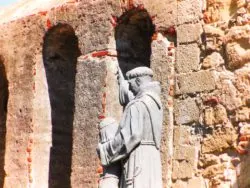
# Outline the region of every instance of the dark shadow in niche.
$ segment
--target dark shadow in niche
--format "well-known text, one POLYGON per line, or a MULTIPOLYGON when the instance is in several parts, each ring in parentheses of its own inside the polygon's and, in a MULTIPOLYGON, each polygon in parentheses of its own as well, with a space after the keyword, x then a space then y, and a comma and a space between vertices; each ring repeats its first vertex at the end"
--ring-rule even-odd
POLYGON ((1 55, 0 57, 0 187, 3 187, 4 185, 5 172, 4 168, 5 154, 6 136, 6 125, 7 109, 9 92, 8 89, 8 81, 6 76, 6 72, 4 64, 4 59, 1 55))
POLYGON ((73 28, 69 25, 60 23, 48 30, 44 38, 43 51, 43 60, 46 73, 51 108, 52 126, 52 147, 50 153, 49 176, 49 188, 66 188, 71 187, 70 179, 71 171, 72 147, 73 116, 74 114, 74 100, 75 80, 77 57, 80 56, 80 51, 78 45, 78 39, 73 28))
POLYGON ((152 37, 155 32, 155 27, 149 14, 146 9, 138 7, 139 8, 133 8, 123 13, 117 20, 117 25, 115 29, 115 34, 116 46, 118 58, 119 65, 124 75, 128 71, 134 68, 141 66, 145 66, 150 67, 150 59, 152 50, 151 47, 152 37))

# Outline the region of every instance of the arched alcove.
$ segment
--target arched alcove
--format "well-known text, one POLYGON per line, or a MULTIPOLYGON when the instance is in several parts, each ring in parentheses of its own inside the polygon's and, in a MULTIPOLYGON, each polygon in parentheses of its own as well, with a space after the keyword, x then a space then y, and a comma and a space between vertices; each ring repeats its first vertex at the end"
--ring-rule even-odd
POLYGON ((151 47, 152 37, 155 31, 155 27, 149 14, 146 9, 138 7, 139 8, 134 8, 127 11, 122 14, 117 20, 117 25, 115 29, 115 33, 116 47, 118 55, 119 66, 124 74, 133 68, 140 66, 145 66, 150 67, 151 47))
POLYGON ((51 108, 52 130, 52 147, 50 152, 49 181, 49 187, 70 187, 71 164, 72 152, 72 132, 73 128, 74 102, 75 79, 77 58, 80 54, 80 51, 78 47, 78 39, 73 28, 69 25, 60 23, 49 29, 44 38, 43 51, 43 59, 47 80, 51 108))
POLYGON ((4 59, 1 55, 0 58, 0 187, 3 187, 4 183, 5 173, 4 167, 5 155, 6 135, 6 118, 7 112, 8 94, 8 81, 6 77, 6 72, 4 64, 4 59))

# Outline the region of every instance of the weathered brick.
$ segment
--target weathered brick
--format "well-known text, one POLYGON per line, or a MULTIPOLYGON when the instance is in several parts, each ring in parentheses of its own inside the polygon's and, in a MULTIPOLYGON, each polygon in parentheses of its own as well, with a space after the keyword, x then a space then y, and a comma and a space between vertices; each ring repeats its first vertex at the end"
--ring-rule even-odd
POLYGON ((177 8, 178 12, 177 17, 177 24, 182 24, 190 22, 195 22, 199 21, 201 14, 202 5, 201 1, 197 0, 182 0, 177 2, 177 8))
POLYGON ((199 109, 195 101, 195 99, 189 98, 188 98, 184 100, 177 100, 175 101, 174 112, 175 120, 176 124, 186 124, 196 122, 198 122, 199 118, 199 109))
POLYGON ((209 71, 201 71, 197 72, 184 74, 179 74, 176 79, 176 94, 183 94, 190 93, 207 91, 214 90, 215 88, 215 83, 214 78, 211 72, 209 71))
POLYGON ((179 25, 177 28, 177 41, 179 44, 184 43, 195 42, 200 40, 200 37, 202 33, 202 27, 201 23, 197 23, 195 24, 187 24, 179 25))
POLYGON ((176 57, 176 69, 178 73, 184 73, 193 71, 197 71, 199 67, 200 59, 200 50, 197 44, 195 43, 191 44, 183 45, 179 45, 177 48, 176 57))

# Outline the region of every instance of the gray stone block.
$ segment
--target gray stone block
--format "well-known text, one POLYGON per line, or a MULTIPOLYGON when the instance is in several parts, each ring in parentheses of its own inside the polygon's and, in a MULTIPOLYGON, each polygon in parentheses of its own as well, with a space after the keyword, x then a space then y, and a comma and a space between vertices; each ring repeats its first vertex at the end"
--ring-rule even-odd
POLYGON ((198 71, 200 72, 196 72, 184 74, 179 74, 176 78, 176 93, 177 95, 182 94, 193 93, 197 92, 210 91, 215 89, 215 82, 214 77, 210 71, 198 71))
POLYGON ((195 43, 191 44, 183 45, 179 45, 177 48, 176 57, 176 69, 178 73, 184 73, 193 71, 197 71, 199 67, 200 57, 200 50, 197 44, 195 43))
POLYGON ((195 24, 187 24, 179 25, 177 28, 177 41, 179 44, 184 43, 188 43, 193 42, 200 41, 200 38, 203 31, 201 23, 197 23, 195 24))
POLYGON ((202 15, 201 8, 202 10, 202 5, 201 1, 197 0, 182 0, 177 2, 177 8, 178 12, 177 17, 177 25, 182 24, 190 22, 195 22, 199 21, 200 17, 201 13, 202 15))
POLYGON ((199 109, 194 99, 188 98, 189 99, 181 100, 176 100, 175 103, 174 109, 175 123, 178 124, 187 124, 189 123, 198 122, 199 118, 199 109))

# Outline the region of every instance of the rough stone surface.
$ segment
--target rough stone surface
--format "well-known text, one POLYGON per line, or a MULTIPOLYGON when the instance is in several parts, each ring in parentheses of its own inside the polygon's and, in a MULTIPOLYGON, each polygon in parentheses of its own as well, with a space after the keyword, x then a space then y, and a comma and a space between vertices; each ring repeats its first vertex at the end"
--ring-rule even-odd
POLYGON ((192 178, 195 172, 195 164, 191 162, 184 160, 179 161, 175 160, 174 159, 173 166, 173 172, 172 177, 174 180, 177 179, 181 179, 192 178))
POLYGON ((207 51, 221 51, 223 42, 224 35, 224 31, 220 28, 217 27, 213 25, 204 25, 203 27, 205 36, 206 48, 207 51))
POLYGON ((197 0, 191 0, 193 1, 187 0, 181 0, 183 1, 178 1, 177 6, 177 12, 178 10, 177 19, 177 23, 178 25, 191 22, 196 22, 200 20, 202 8, 202 4, 201 1, 197 0))
POLYGON ((188 181, 188 185, 187 188, 206 188, 206 186, 203 178, 201 177, 196 177, 194 178, 193 178, 188 181))
POLYGON ((223 164, 216 164, 218 165, 213 165, 208 167, 204 170, 203 175, 205 178, 210 178, 214 177, 219 174, 222 175, 223 175, 225 167, 225 165, 223 164))
POLYGON ((209 166, 216 165, 216 164, 220 164, 220 160, 218 156, 211 154, 204 154, 200 156, 199 165, 200 167, 205 168, 209 166))
MULTIPOLYGON (((136 5, 138 5, 143 4, 144 6, 149 12, 152 16, 157 15, 154 22, 159 30, 159 31, 163 30, 164 31, 168 28, 175 25, 177 21, 177 0, 170 0, 166 1, 158 0, 153 1, 149 0, 135 0, 132 2, 136 5)), ((126 0, 125 3, 131 2, 130 0, 126 0)))
POLYGON ((198 156, 198 151, 197 147, 193 146, 188 146, 180 145, 176 147, 175 146, 174 155, 174 159, 177 160, 186 160, 190 162, 194 162, 193 163, 197 160, 198 156))
POLYGON ((247 105, 250 106, 250 105, 248 105, 248 101, 250 98, 250 66, 248 65, 242 68, 235 71, 235 86, 239 92, 240 92, 242 96, 242 100, 243 104, 247 105))
POLYGON ((73 132, 73 142, 72 165, 72 173, 71 177, 72 187, 93 187, 96 185, 98 178, 96 171, 98 164, 98 160, 96 152, 96 146, 98 142, 98 116, 102 114, 102 88, 104 87, 106 75, 106 64, 97 61, 85 60, 80 57, 77 64, 76 85, 75 96, 77 96, 75 99, 75 110, 73 132))
POLYGON ((227 117, 227 112, 223 105, 218 104, 218 105, 214 106, 216 107, 211 107, 205 108, 204 113, 204 121, 205 125, 212 126, 210 125, 222 124, 226 122, 227 122, 228 118, 227 117))
POLYGON ((195 23, 197 24, 187 24, 179 25, 177 28, 177 41, 179 44, 183 43, 196 42, 200 41, 200 38, 203 31, 202 32, 202 27, 200 23, 195 23))
POLYGON ((234 79, 234 75, 232 78, 229 73, 227 75, 221 72, 218 76, 215 76, 216 86, 217 90, 218 89, 215 93, 218 97, 225 108, 230 111, 234 110, 239 107, 243 105, 243 100, 242 102, 241 96, 239 92, 236 88, 233 83, 234 79))
POLYGON ((195 101, 195 99, 189 98, 188 99, 182 100, 177 100, 176 99, 174 108, 175 120, 176 124, 186 124, 191 123, 198 122, 199 118, 199 109, 195 101))
POLYGON ((174 131, 174 138, 173 142, 175 147, 178 147, 180 145, 194 145, 195 142, 194 142, 191 132, 191 128, 187 126, 175 126, 174 131))
POLYGON ((163 111, 164 115, 163 128, 162 132, 161 149, 162 168, 163 180, 164 184, 167 184, 167 182, 170 182, 171 177, 170 177, 172 166, 172 162, 171 157, 172 159, 173 141, 173 130, 174 125, 170 119, 173 117, 171 108, 169 108, 168 99, 170 96, 170 85, 169 81, 171 73, 171 69, 174 65, 173 64, 173 57, 171 57, 166 54, 168 50, 171 46, 171 42, 168 41, 165 37, 158 33, 157 40, 153 41, 151 47, 152 45, 151 67, 154 72, 154 79, 160 82, 162 91, 161 94, 161 98, 164 109, 163 111))
POLYGON ((176 69, 178 73, 184 73, 193 71, 197 71, 199 67, 200 59, 200 50, 197 44, 195 43, 191 44, 183 45, 179 45, 177 48, 176 57, 176 69))
POLYGON ((187 188, 187 182, 181 180, 177 180, 177 181, 173 183, 172 188, 187 188))
POLYGON ((202 66, 204 69, 215 68, 219 66, 224 64, 224 60, 220 53, 216 52, 213 52, 212 54, 206 57, 203 61, 202 66))
POLYGON ((176 79, 176 94, 181 94, 198 92, 214 90, 215 88, 215 83, 214 78, 211 72, 209 71, 201 71, 197 72, 184 74, 179 74, 176 79))
POLYGON ((236 110, 235 120, 238 122, 243 122, 241 121, 245 122, 250 120, 250 108, 246 107, 242 107, 242 108, 236 110))
POLYGON ((214 131, 212 135, 207 135, 207 137, 203 140, 202 147, 202 153, 223 152, 222 151, 225 149, 232 147, 235 143, 237 139, 237 135, 236 132, 233 127, 225 127, 214 131))

